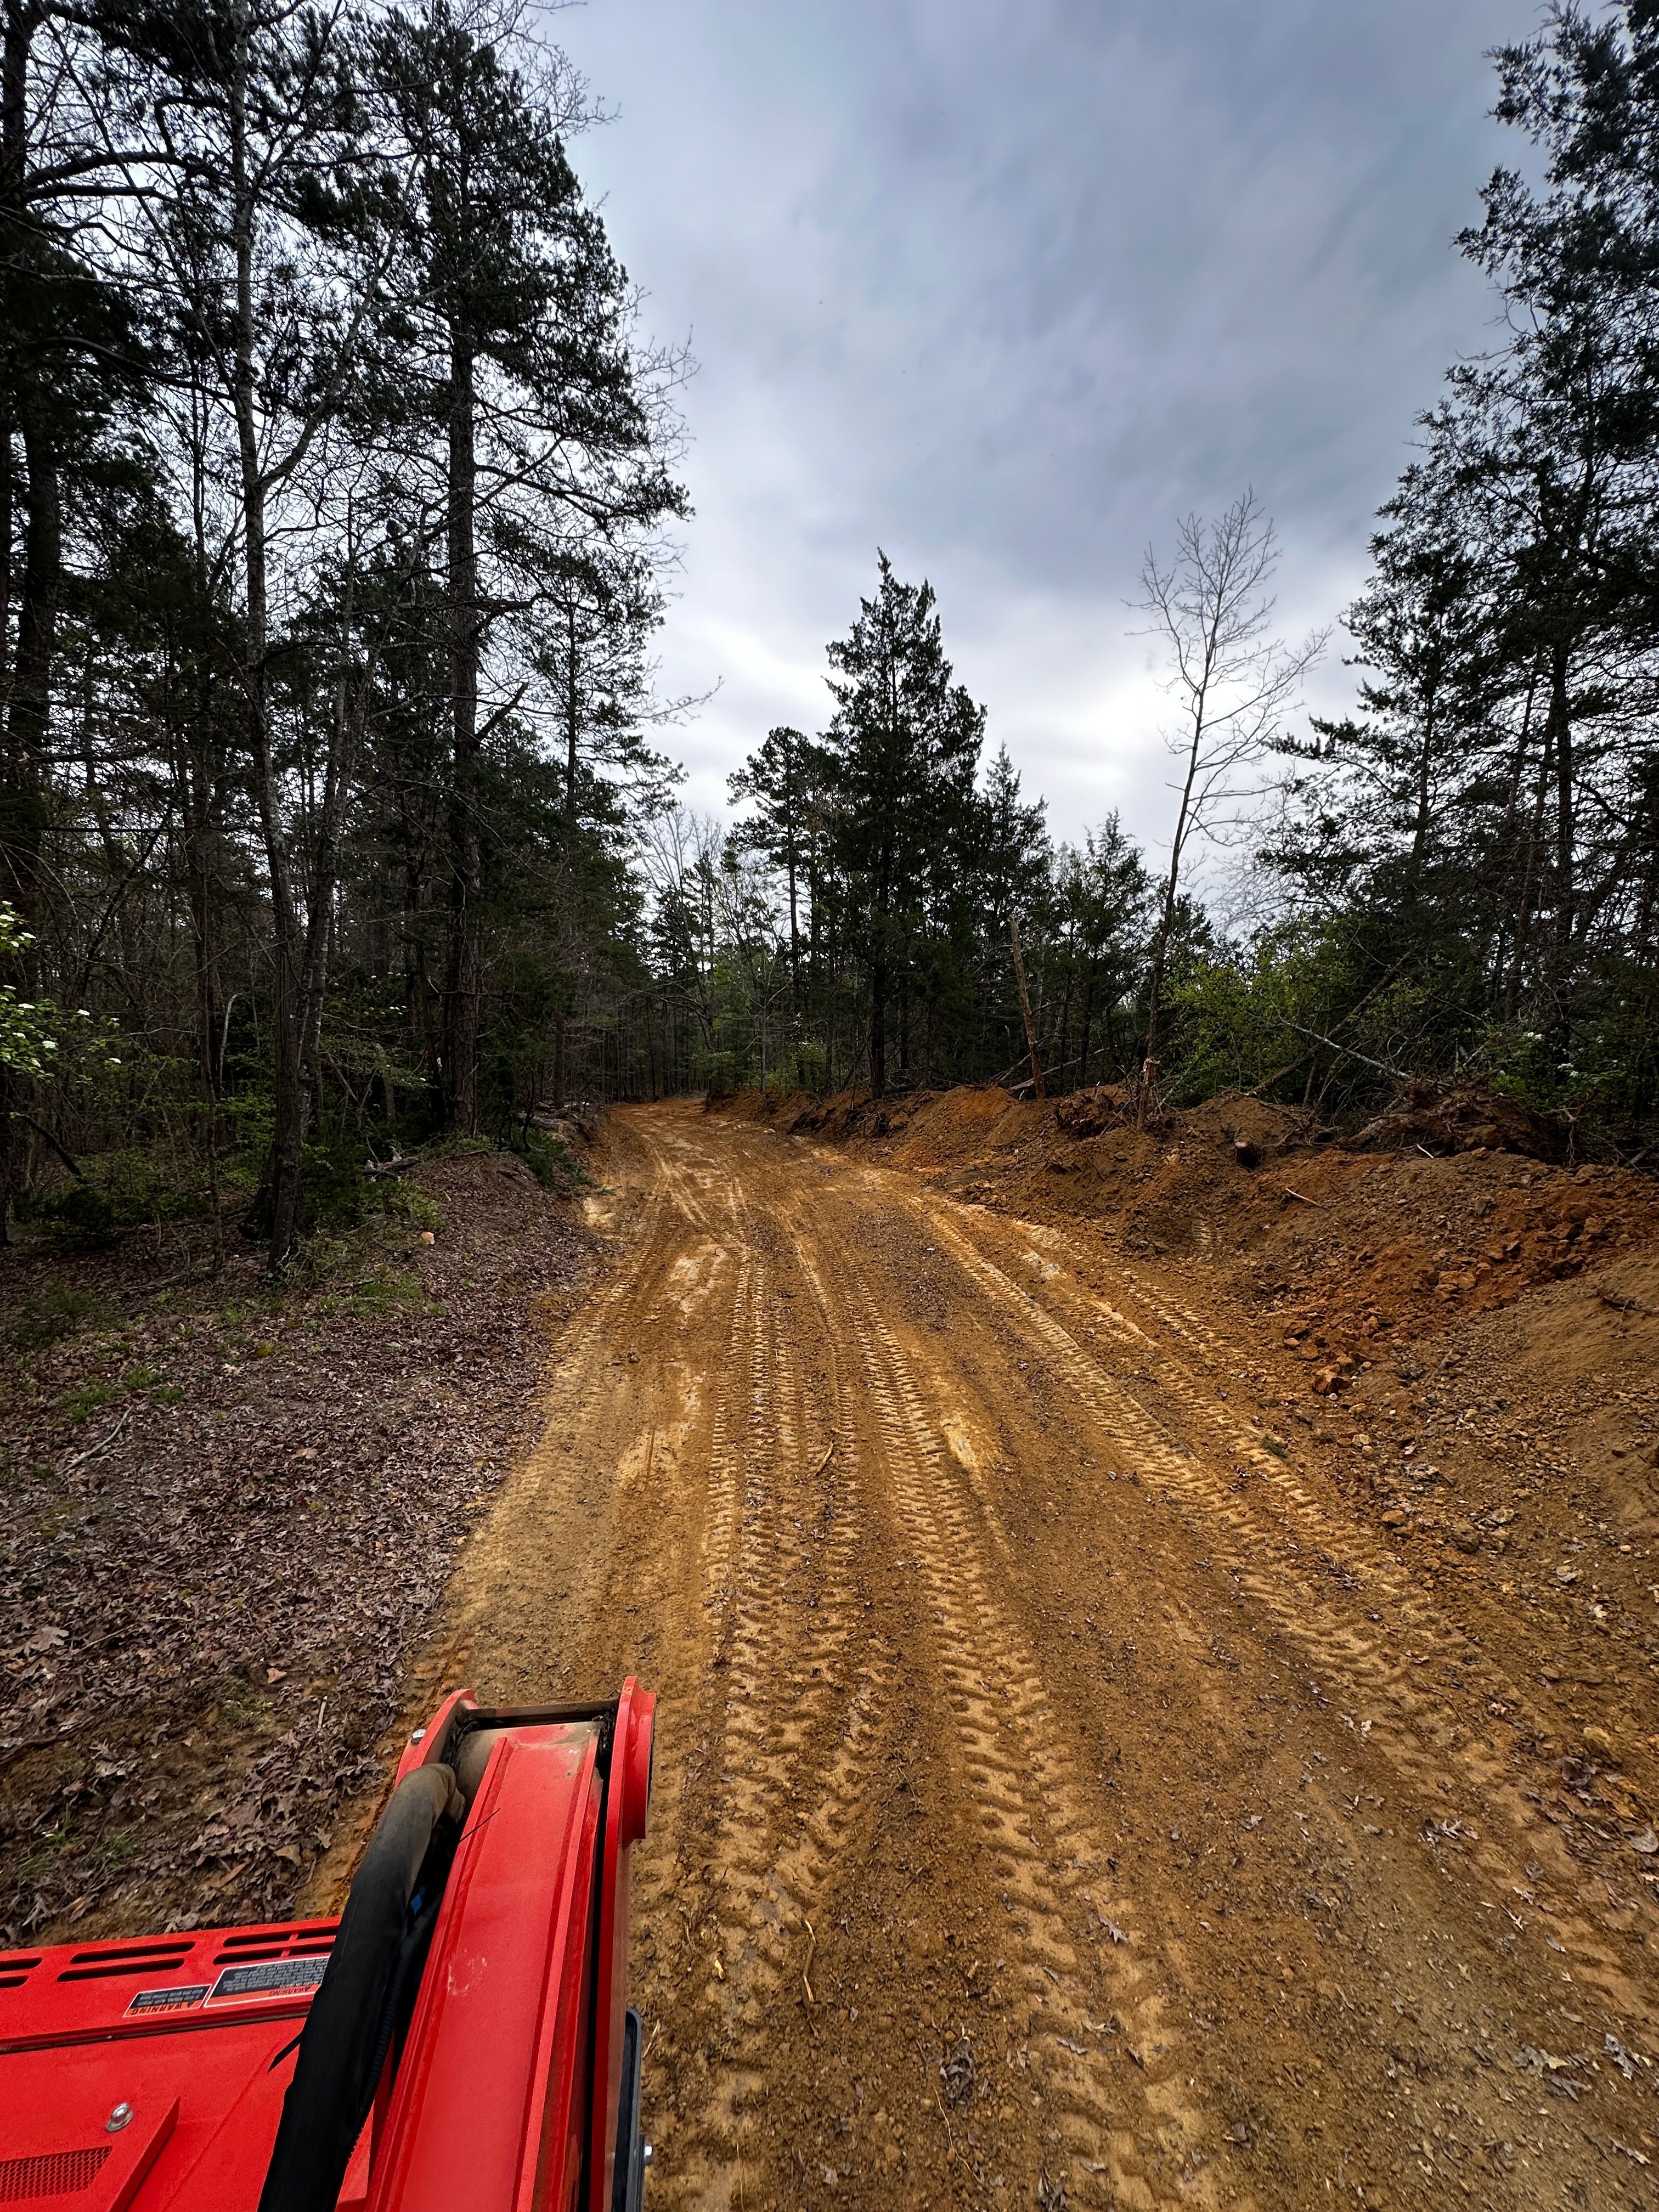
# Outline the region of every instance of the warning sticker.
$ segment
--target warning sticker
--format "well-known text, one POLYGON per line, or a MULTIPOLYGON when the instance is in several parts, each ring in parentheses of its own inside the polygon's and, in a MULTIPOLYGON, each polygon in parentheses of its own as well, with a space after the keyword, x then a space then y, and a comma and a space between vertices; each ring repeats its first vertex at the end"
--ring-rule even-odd
POLYGON ((259 1996, 286 1994, 313 1989, 322 1981, 329 1960, 324 1955, 229 1966, 223 1971, 211 1988, 210 2001, 216 2003, 259 1996))
POLYGON ((128 2014, 171 2012, 191 2008, 202 2004, 210 1994, 210 1984, 157 1987, 141 1990, 134 1995, 126 2008, 128 2014))

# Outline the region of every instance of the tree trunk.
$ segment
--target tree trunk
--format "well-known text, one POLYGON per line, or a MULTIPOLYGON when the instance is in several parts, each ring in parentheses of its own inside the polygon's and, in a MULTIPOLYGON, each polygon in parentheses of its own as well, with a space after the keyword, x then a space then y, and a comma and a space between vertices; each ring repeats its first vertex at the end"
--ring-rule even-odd
POLYGON ((291 1255, 301 1233, 305 1106, 301 1040, 301 933, 269 732, 266 672, 270 635, 266 486, 260 459, 256 413, 254 262, 254 204, 246 134, 247 82, 251 65, 246 13, 240 11, 229 85, 233 241, 235 269, 234 404, 237 430, 244 541, 246 616, 241 674, 256 799, 269 875, 272 915, 274 1128, 267 1172, 270 1261, 278 1267, 291 1255))
POLYGON ((798 871, 796 835, 792 814, 786 836, 786 858, 790 941, 791 1006, 792 1024, 799 1021, 800 951, 798 912, 798 871))
MULTIPOLYGON (((46 425, 25 404, 21 423, 0 422, 0 697, 9 698, 0 805, 0 895, 28 925, 38 912, 40 843, 44 827, 44 761, 49 730, 51 690, 62 564, 61 498, 56 444, 46 425), (23 568, 15 647, 12 644, 13 563, 16 497, 13 437, 21 429, 25 462, 23 568)), ((29 165, 27 81, 33 38, 41 19, 38 9, 8 0, 0 64, 0 224, 6 229, 8 253, 15 253, 22 239, 29 165)), ((16 1152, 13 1113, 27 1088, 27 1079, 0 1066, 0 1245, 8 1242, 16 1152)), ((0 968, 0 980, 32 996, 33 962, 27 950, 0 968)))
POLYGON ((568 875, 573 862, 580 719, 577 633, 574 599, 567 606, 567 648, 565 698, 566 744, 563 805, 564 866, 568 875))
MULTIPOLYGON (((1509 794, 1504 800, 1504 811, 1498 829, 1498 848, 1501 861, 1516 859, 1516 822, 1526 773, 1526 757, 1533 743, 1533 705, 1537 700, 1537 677, 1540 673, 1540 661, 1533 661, 1533 672, 1526 681, 1526 707, 1522 714, 1522 727, 1516 741, 1516 766, 1509 781, 1509 794)), ((1504 1020, 1509 1020, 1509 970, 1511 951, 1506 939, 1516 921, 1499 921, 1493 937, 1489 1000, 1504 1010, 1504 1020)), ((1531 850, 1528 847, 1528 865, 1531 868, 1531 850)))
POLYGON ((1144 1128, 1150 1095, 1156 1082, 1158 1030, 1169 941, 1176 914, 1180 867, 1192 803, 1192 796, 1206 728, 1206 694, 1201 688, 1194 706, 1192 739, 1172 842, 1170 862, 1148 986, 1148 1006, 1142 1066, 1137 1095, 1137 1127, 1144 1128))
POLYGON ((1425 708, 1423 738, 1419 757, 1413 835, 1410 859, 1410 874, 1414 882, 1420 870, 1429 829, 1435 716, 1435 686, 1431 685, 1425 708))
POLYGON ((1076 945, 1076 925, 1074 921, 1068 932, 1065 980, 1058 1048, 1057 1078, 1062 1091, 1066 1089, 1066 1074, 1068 1065, 1069 1018, 1073 987, 1076 945))
MULTIPOLYGON (((61 494, 56 441, 43 424, 26 415, 21 429, 26 466, 24 554, 16 640, 11 666, 3 792, 0 793, 0 895, 30 928, 40 916, 41 847, 46 821, 45 767, 51 732, 51 699, 62 570, 61 494)), ((11 1114, 27 1091, 27 1078, 0 1069, 0 1242, 6 1237, 15 1176, 15 1152, 11 1114)), ((33 994, 35 963, 27 948, 8 963, 3 978, 27 997, 33 994)))
POLYGON ((446 1116, 451 1130, 471 1134, 477 1127, 477 1084, 482 1013, 483 951, 479 902, 483 871, 477 781, 480 640, 476 545, 475 361, 471 332, 457 328, 452 334, 451 383, 448 438, 447 584, 453 743, 451 935, 448 984, 446 1116))
POLYGON ((870 1086, 873 1097, 884 1097, 886 1086, 886 1032, 888 985, 887 950, 887 922, 890 905, 890 858, 884 851, 878 872, 878 887, 874 923, 875 938, 871 969, 870 1050, 870 1086))
POLYGON ((51 738, 52 691, 62 576, 63 528, 58 459, 55 439, 43 425, 26 416, 21 430, 25 459, 23 563, 15 644, 11 666, 3 815, 0 818, 0 894, 29 926, 39 915, 40 852, 46 819, 45 767, 51 738))
MULTIPOLYGON (((223 1228, 219 1196, 220 1108, 222 1073, 219 1035, 214 896, 214 824, 220 780, 209 759, 208 686, 198 700, 193 733, 175 729, 173 750, 176 801, 184 831, 183 856, 193 961, 200 1072, 205 1111, 204 1141, 214 1227, 215 1272, 223 1261, 223 1228)), ((170 715, 173 690, 169 671, 170 715)))
MULTIPOLYGON (((321 1087, 320 1036, 333 943, 342 821, 353 768, 357 708, 353 705, 348 678, 343 672, 337 687, 336 711, 331 718, 322 803, 316 826, 301 984, 301 1064, 307 1121, 313 1115, 321 1087)), ((345 650, 349 652, 352 596, 348 584, 345 650)), ((364 672, 365 690, 370 672, 364 672)))
POLYGON ((1529 823, 1522 885, 1516 908, 1513 950, 1504 1001, 1504 1020, 1510 1023, 1516 1018, 1534 905, 1548 791, 1553 775, 1553 720, 1547 716, 1540 766, 1529 823))
POLYGON ((1549 720, 1553 728, 1556 786, 1554 980, 1564 1022, 1577 904, 1575 872, 1576 799, 1571 727, 1568 691, 1569 654, 1565 646, 1557 647, 1552 656, 1549 720))
POLYGON ((1030 1001, 1017 915, 1011 914, 1011 943, 1013 964, 1030 1058, 1035 1096, 1039 1101, 1045 1097, 1043 1076, 1039 1056, 1037 1038, 1030 1001))
POLYGON ((0 698, 9 696, 12 623, 14 544, 16 514, 15 463, 14 449, 16 425, 4 416, 0 414, 0 698))
POLYGON ((1176 903, 1179 855, 1178 847, 1172 859, 1148 984, 1147 1017, 1137 1097, 1137 1127, 1145 1127, 1149 1095, 1156 1081, 1157 1067, 1156 1050, 1168 940, 1172 927, 1176 903))

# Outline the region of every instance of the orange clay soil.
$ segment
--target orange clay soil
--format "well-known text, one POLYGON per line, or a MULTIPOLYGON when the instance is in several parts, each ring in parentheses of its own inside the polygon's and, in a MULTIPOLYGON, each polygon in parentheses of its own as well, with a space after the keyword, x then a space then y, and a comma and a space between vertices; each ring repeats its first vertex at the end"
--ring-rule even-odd
POLYGON ((663 1692, 653 1831, 636 1864, 634 1951, 659 2207, 1653 2206, 1659 2165, 1656 1478, 1659 1273, 1650 1185, 1514 1157, 1297 1150, 1287 1116, 1238 1101, 1145 1134, 986 1091, 875 1109, 726 1115, 672 1104, 614 1114, 590 1211, 612 1267, 556 1340, 542 1440, 468 1544, 406 1702, 410 1716, 459 1680, 495 1698, 606 1692, 632 1669, 663 1692))

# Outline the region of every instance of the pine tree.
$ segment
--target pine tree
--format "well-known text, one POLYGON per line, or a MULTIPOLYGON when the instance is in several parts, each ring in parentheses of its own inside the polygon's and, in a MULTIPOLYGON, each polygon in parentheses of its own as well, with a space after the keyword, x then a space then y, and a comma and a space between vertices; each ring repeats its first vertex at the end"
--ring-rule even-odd
POLYGON ((623 542, 687 508, 667 470, 664 425, 650 368, 643 374, 631 343, 631 298, 598 215, 586 204, 564 149, 563 131, 581 118, 580 86, 561 67, 532 83, 447 0, 413 15, 394 10, 371 35, 371 66, 401 183, 395 225, 399 246, 391 280, 398 310, 387 324, 416 468, 434 474, 433 504, 441 503, 451 731, 450 917, 444 1077, 448 1121, 458 1129, 475 1127, 483 993, 484 745, 525 696, 500 676, 493 704, 484 693, 492 640, 516 620, 545 618, 563 586, 568 620, 577 618, 568 585, 597 535, 623 542))
POLYGON ((878 553, 878 582, 847 638, 829 647, 836 711, 827 738, 838 806, 835 832, 851 932, 867 978, 869 1085, 878 1097, 887 1089, 890 1016, 896 985, 902 1019, 908 1022, 910 972, 927 927, 927 890, 939 881, 968 815, 985 713, 953 679, 932 587, 900 583, 884 554, 878 553))
MULTIPOLYGON (((824 761, 822 750, 797 729, 780 726, 770 730, 760 747, 728 779, 728 794, 733 805, 750 805, 755 811, 737 831, 739 848, 759 854, 781 877, 787 900, 792 1016, 799 1022, 803 1006, 802 951, 802 907, 816 915, 817 847, 823 827, 824 761)), ((815 924, 808 922, 808 936, 815 934, 815 924)))

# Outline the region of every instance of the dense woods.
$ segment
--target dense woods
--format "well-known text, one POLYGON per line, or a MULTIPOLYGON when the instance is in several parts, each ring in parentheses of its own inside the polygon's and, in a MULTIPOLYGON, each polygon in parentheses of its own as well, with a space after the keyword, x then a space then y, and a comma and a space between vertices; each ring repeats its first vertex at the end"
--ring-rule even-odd
MULTIPOLYGON (((258 1176, 252 1217, 278 1259, 292 1250, 341 1146, 507 1127, 550 1082, 603 1080, 602 1060, 556 1066, 587 992, 622 1006, 646 979, 629 831, 667 773, 642 736, 653 713, 647 653, 669 526, 686 510, 673 471, 677 360, 640 342, 633 293, 566 155, 586 95, 562 57, 441 1, 415 13, 264 4, 61 7, 37 0, 6 14, 0 465, 5 732, 0 890, 22 930, 7 953, 13 1000, 53 1034, 59 1073, 49 1085, 13 1059, 0 1111, 9 1192, 27 1206, 42 1140, 61 1164, 84 1149, 170 1155, 125 1170, 216 1202, 220 1164, 258 1176)), ((112 1200, 107 1176, 58 1195, 91 1215, 112 1200)))
POLYGON ((823 726, 762 732, 731 786, 734 827, 679 808, 651 657, 685 498, 674 398, 687 363, 644 337, 635 295, 572 164, 589 96, 561 53, 475 8, 299 8, 275 0, 21 0, 6 10, 0 145, 0 1219, 50 1217, 93 1232, 169 1209, 236 1214, 283 1260, 373 1152, 481 1133, 542 1155, 536 1112, 565 1100, 762 1082, 886 1090, 989 1078, 1060 1090, 1107 1081, 1180 1097, 1232 1085, 1357 1112, 1410 1078, 1480 1075, 1638 1147, 1659 1086, 1659 756, 1654 745, 1659 662, 1659 20, 1638 0, 1604 15, 1559 9, 1539 40, 1498 55, 1499 112, 1529 147, 1527 172, 1500 170, 1460 249, 1487 275, 1506 319, 1488 354, 1457 365, 1377 526, 1370 581, 1346 617, 1359 688, 1352 714, 1308 723, 1295 699, 1310 652, 1273 637, 1271 528, 1249 497, 1213 525, 1193 518, 1146 575, 1175 691, 1173 848, 1143 859, 1115 819, 1059 843, 951 664, 934 595, 885 561, 829 658, 823 726), (1198 848, 1220 842, 1253 873, 1248 929, 1206 917, 1198 848), (1238 651, 1194 661, 1210 615, 1238 651), (1234 530, 1235 568, 1206 567, 1234 530))

